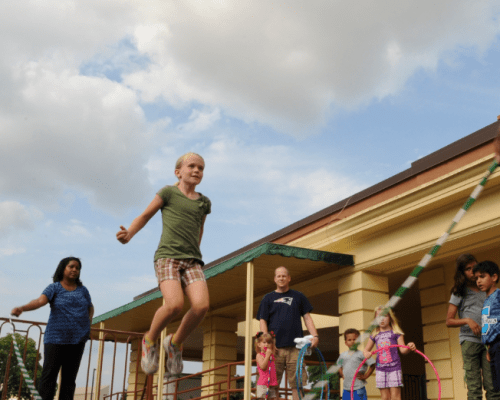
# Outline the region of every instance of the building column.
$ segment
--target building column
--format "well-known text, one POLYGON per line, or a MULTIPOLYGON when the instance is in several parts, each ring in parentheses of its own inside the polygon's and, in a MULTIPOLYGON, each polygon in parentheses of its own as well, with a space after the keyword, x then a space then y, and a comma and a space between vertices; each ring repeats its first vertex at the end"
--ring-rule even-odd
MULTIPOLYGON (((202 370, 204 371, 237 361, 237 319, 218 316, 207 316, 202 324, 203 334, 203 365, 202 370)), ((223 381, 227 381, 228 371, 226 367, 204 374, 202 378, 202 386, 217 383, 223 381)), ((202 390, 202 396, 216 392, 220 389, 217 384, 202 390)), ((236 366, 232 366, 230 373, 232 378, 236 373, 236 366)), ((227 384, 221 384, 221 390, 227 389, 227 384)), ((236 388, 236 384, 232 383, 231 388, 236 388)))
MULTIPOLYGON (((363 333, 374 319, 374 310, 378 305, 383 305, 389 300, 388 289, 388 277, 376 275, 361 271, 359 271, 343 277, 339 280, 338 290, 339 294, 339 354, 347 350, 343 334, 346 329, 354 328, 363 333)), ((368 379, 366 388, 370 399, 375 399, 380 398, 380 392, 376 387, 374 378, 368 379)), ((366 341, 360 345, 359 350, 363 351, 366 341)))
MULTIPOLYGON (((105 329, 105 323, 100 321, 99 328, 100 329, 99 336, 99 344, 98 351, 96 379, 95 382, 94 400, 99 400, 100 396, 101 385, 102 375, 102 366, 104 354, 104 334, 103 330, 105 329)), ((59 394, 59 387, 58 392, 59 394)))
MULTIPOLYGON (((449 297, 449 291, 445 286, 445 270, 442 265, 429 270, 424 270, 419 277, 419 283, 423 330, 424 353, 432 362, 438 371, 442 388, 441 399, 450 399, 467 398, 466 389, 454 388, 453 369, 451 364, 462 364, 460 345, 457 340, 451 343, 449 329, 446 325, 446 319, 449 297)), ((427 362, 426 365, 427 393, 429 399, 438 399, 438 385, 436 376, 431 366, 427 362)), ((461 382, 460 386, 463 387, 463 368, 455 368, 455 376, 461 382)))
POLYGON ((130 353, 129 369, 128 384, 127 391, 132 393, 127 394, 126 400, 136 400, 141 398, 141 393, 137 394, 136 391, 143 389, 146 381, 146 374, 142 370, 140 365, 142 349, 139 340, 131 340, 130 353))

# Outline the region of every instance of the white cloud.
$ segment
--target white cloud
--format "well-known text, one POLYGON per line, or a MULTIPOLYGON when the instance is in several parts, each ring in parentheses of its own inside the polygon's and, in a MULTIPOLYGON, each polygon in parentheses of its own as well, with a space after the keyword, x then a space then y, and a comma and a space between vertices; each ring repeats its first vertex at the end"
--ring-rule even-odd
POLYGON ((155 278, 154 274, 147 274, 149 275, 135 276, 128 276, 126 279, 119 282, 115 282, 113 285, 113 291, 117 293, 123 293, 121 294, 136 296, 136 295, 147 291, 158 285, 157 279, 155 278))
POLYGON ((0 257, 6 256, 10 256, 24 253, 26 252, 26 248, 18 247, 9 247, 7 248, 0 248, 0 257))
POLYGON ((0 170, 5 171, 0 178, 0 193, 8 198, 13 197, 33 202, 45 209, 55 209, 67 188, 75 189, 86 196, 92 204, 117 214, 120 206, 126 207, 141 201, 149 186, 144 165, 150 144, 150 134, 141 108, 133 91, 120 84, 101 77, 81 76, 79 69, 80 65, 95 55, 106 51, 106 46, 117 42, 130 35, 138 15, 134 2, 111 1, 103 3, 95 0, 67 2, 52 1, 34 2, 22 0, 14 2, 3 2, 0 11, 0 50, 4 55, 0 61, 0 86, 2 90, 0 101, 0 170))
POLYGON ((19 77, 16 107, 12 112, 6 108, 0 109, 0 116, 9 128, 0 137, 0 168, 7 172, 0 177, 0 190, 2 194, 30 200, 49 208, 56 206, 54 199, 62 196, 66 187, 74 188, 85 194, 91 203, 115 212, 117 207, 130 205, 139 202, 149 187, 146 174, 143 166, 146 160, 145 154, 150 147, 150 139, 142 110, 137 104, 135 94, 130 90, 116 83, 100 78, 79 76, 76 70, 66 70, 60 65, 50 65, 42 61, 26 64, 19 77))
POLYGON ((143 24, 137 27, 134 34, 138 49, 150 57, 152 64, 147 70, 137 71, 124 78, 126 83, 140 92, 144 101, 153 101, 161 97, 174 106, 181 107, 194 102, 221 108, 225 112, 249 122, 255 120, 271 125, 276 129, 302 135, 322 124, 332 107, 354 107, 397 93, 403 89, 407 80, 419 69, 434 70, 442 59, 450 59, 450 54, 465 48, 480 53, 490 46, 500 31, 498 20, 500 5, 492 2, 472 3, 468 1, 384 1, 331 2, 327 0, 305 3, 299 0, 282 3, 248 0, 237 2, 161 2, 162 6, 144 9, 143 24))
POLYGON ((71 236, 88 237, 86 238, 92 237, 92 235, 84 225, 83 223, 77 220, 70 220, 71 224, 67 225, 64 229, 61 230, 61 233, 66 236, 71 236))
MULTIPOLYGON (((32 202, 45 210, 67 205, 73 200, 66 196, 67 188, 84 195, 92 205, 119 214, 124 208, 144 204, 152 193, 150 185, 161 172, 161 162, 152 156, 155 146, 173 147, 181 136, 199 137, 214 127, 224 115, 234 116, 246 122, 255 121, 298 136, 310 134, 340 107, 355 107, 399 92, 414 72, 422 68, 432 70, 444 59, 453 61, 452 53, 464 48, 479 53, 488 48, 500 30, 498 19, 500 4, 492 2, 440 1, 333 2, 324 0, 306 3, 297 0, 281 4, 266 1, 212 2, 91 0, 34 2, 21 0, 2 3, 0 11, 0 88, 0 170, 0 192, 4 196, 32 202), (195 110, 186 119, 175 119, 176 130, 169 129, 174 119, 164 115, 149 123, 141 101, 152 102, 161 99, 170 107, 195 110), (117 69, 123 74, 123 82, 110 81, 104 74, 117 69), (138 49, 130 49, 131 41, 138 49)), ((282 179, 283 171, 268 160, 260 159, 272 169, 260 175, 264 181, 282 179)), ((313 207, 324 203, 316 196, 310 201, 313 207)), ((283 151, 277 146, 271 153, 283 151)))
POLYGON ((133 31, 133 27, 138 16, 132 1, 126 2, 119 0, 111 0, 103 2, 97 0, 71 1, 62 2, 57 0, 47 0, 35 2, 27 0, 19 0, 15 2, 2 2, 1 6, 0 21, 2 28, 0 35, 0 45, 4 53, 3 60, 35 60, 42 56, 49 57, 57 54, 65 56, 69 62, 73 62, 76 57, 87 57, 93 54, 98 49, 103 49, 107 43, 113 43, 133 31))
POLYGON ((172 182, 172 184, 177 181, 174 173, 175 167, 175 163, 177 159, 182 154, 177 154, 175 149, 170 147, 163 147, 161 150, 160 155, 153 155, 150 159, 146 165, 149 175, 149 180, 152 185, 157 185, 164 182, 172 182))
POLYGON ((204 131, 208 129, 216 122, 221 118, 220 111, 217 107, 215 109, 209 112, 204 112, 194 109, 189 117, 189 122, 181 124, 177 127, 187 132, 197 133, 204 131))
MULTIPOLYGON (((0 238, 8 236, 11 233, 15 231, 32 231, 35 227, 35 223, 43 218, 43 213, 39 210, 33 207, 27 207, 18 202, 12 201, 0 202, 0 238)), ((9 252, 9 249, 4 251, 9 252)))
MULTIPOLYGON (((224 209, 234 214, 217 216, 221 220, 231 224, 249 225, 257 220, 278 224, 286 224, 333 204, 365 188, 363 182, 356 182, 339 172, 335 172, 336 166, 333 161, 319 158, 304 157, 297 149, 283 145, 273 145, 257 144, 224 135, 220 135, 207 144, 205 148, 199 149, 206 162, 205 176, 198 190, 209 195, 217 209, 224 209)), ((173 155, 178 153, 175 147, 162 149, 168 157, 156 157, 149 163, 152 180, 156 185, 165 183, 165 174, 160 171, 173 170, 173 155)), ((179 147, 185 145, 179 142, 179 147)))

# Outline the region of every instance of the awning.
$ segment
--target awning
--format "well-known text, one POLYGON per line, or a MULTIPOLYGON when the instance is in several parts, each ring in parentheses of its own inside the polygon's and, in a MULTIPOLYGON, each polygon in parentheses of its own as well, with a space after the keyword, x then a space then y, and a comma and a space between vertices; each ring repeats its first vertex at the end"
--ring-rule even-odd
MULTIPOLYGON (((353 255, 327 252, 272 243, 264 243, 252 249, 248 250, 218 264, 212 265, 204 271, 206 276, 210 294, 210 306, 212 314, 222 307, 226 315, 244 316, 245 312, 246 272, 246 263, 252 261, 255 267, 254 278, 254 293, 256 297, 275 289, 274 279, 274 269, 283 265, 287 267, 292 277, 292 285, 338 269, 354 265, 353 255), (227 310, 227 306, 231 306, 231 310, 227 310)), ((161 305, 162 297, 161 292, 156 288, 136 298, 131 302, 94 318, 93 325, 106 321, 106 328, 118 330, 141 332, 147 330, 157 308, 161 305)), ((186 311, 190 305, 185 304, 186 311)))

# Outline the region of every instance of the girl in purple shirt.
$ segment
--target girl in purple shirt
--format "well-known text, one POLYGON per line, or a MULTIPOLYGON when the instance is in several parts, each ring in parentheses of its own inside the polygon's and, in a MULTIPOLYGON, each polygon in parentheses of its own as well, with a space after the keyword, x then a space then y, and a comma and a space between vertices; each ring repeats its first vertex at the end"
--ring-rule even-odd
MULTIPOLYGON (((401 400, 402 375, 400 358, 398 352, 398 348, 394 347, 377 353, 376 368, 376 385, 380 390, 382 400, 401 400)), ((375 335, 370 337, 364 351, 365 358, 370 357, 373 346, 376 345, 377 349, 392 345, 405 345, 403 333, 391 309, 388 314, 379 320, 379 325, 375 331, 375 335)), ((399 348, 402 354, 405 354, 416 349, 415 343, 411 342, 407 345, 409 349, 403 348, 399 348)), ((375 317, 377 318, 384 308, 380 306, 375 309, 375 317)))

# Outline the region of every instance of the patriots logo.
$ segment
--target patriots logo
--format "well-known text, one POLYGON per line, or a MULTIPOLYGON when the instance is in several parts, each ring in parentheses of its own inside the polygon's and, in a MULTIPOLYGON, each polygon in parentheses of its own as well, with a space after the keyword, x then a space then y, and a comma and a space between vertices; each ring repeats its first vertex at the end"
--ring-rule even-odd
POLYGON ((293 298, 291 297, 282 297, 284 298, 280 298, 274 301, 276 303, 284 303, 290 305, 292 304, 293 298))

